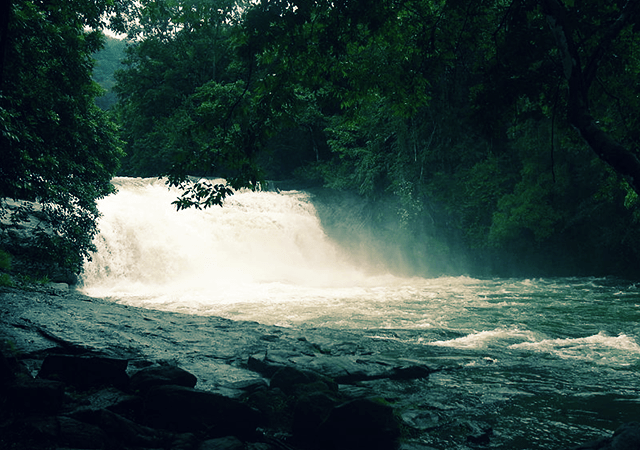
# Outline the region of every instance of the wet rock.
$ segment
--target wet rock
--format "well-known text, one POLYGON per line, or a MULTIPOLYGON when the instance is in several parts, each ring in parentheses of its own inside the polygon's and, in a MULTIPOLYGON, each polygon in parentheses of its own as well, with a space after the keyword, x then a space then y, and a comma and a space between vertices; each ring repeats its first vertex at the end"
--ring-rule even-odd
POLYGON ((252 379, 242 380, 230 383, 226 385, 229 389, 238 390, 246 392, 254 392, 261 389, 267 388, 268 384, 264 378, 254 378, 252 379))
POLYGON ((467 442, 476 445, 482 445, 484 446, 489 445, 491 438, 493 434, 493 429, 490 427, 485 427, 485 428, 473 434, 467 436, 467 442))
POLYGON ((270 381, 271 388, 278 388, 289 395, 296 393, 322 391, 337 391, 337 385, 328 378, 311 371, 304 371, 288 366, 280 369, 273 375, 270 381))
POLYGON ((126 372, 127 364, 127 360, 93 356, 59 355, 48 355, 44 360, 41 368, 38 374, 39 378, 61 381, 72 385, 81 389, 87 389, 92 387, 111 386, 122 388, 126 387, 129 381, 129 378, 126 372))
POLYGON ((573 447, 569 450, 636 450, 640 448, 640 423, 636 422, 630 422, 624 424, 618 428, 612 436, 575 447, 573 447))
POLYGON ((273 376, 276 372, 287 365, 283 363, 275 363, 268 360, 266 356, 254 355, 248 358, 247 365, 248 369, 263 375, 269 378, 273 376))
POLYGON ((105 409, 120 415, 131 418, 138 416, 142 408, 143 398, 136 395, 131 395, 112 387, 107 387, 91 393, 86 396, 85 400, 93 409, 98 410, 105 409))
POLYGON ((325 447, 340 450, 359 448, 371 450, 389 450, 398 448, 401 432, 399 422, 395 416, 393 408, 376 399, 356 399, 334 408, 327 419, 320 428, 318 439, 325 447))
POLYGON ((182 433, 174 435, 174 436, 168 447, 172 450, 193 450, 198 446, 199 442, 198 438, 192 433, 182 433))
POLYGON ((287 428, 291 421, 290 398, 286 394, 279 389, 264 389, 249 394, 246 399, 246 403, 257 410, 261 413, 261 425, 273 428, 287 428))
POLYGON ((228 436, 219 438, 207 440, 201 443, 197 450, 244 450, 244 445, 242 441, 233 436, 228 436))
POLYGON ((290 362, 301 366, 310 368, 331 378, 341 384, 351 384, 363 381, 369 381, 382 379, 403 380, 410 380, 426 378, 435 371, 427 366, 417 364, 393 365, 386 361, 373 358, 350 356, 332 356, 320 355, 308 356, 304 355, 289 358, 290 362))
POLYGON ((77 421, 67 417, 61 416, 57 418, 59 426, 59 442, 64 445, 68 445, 75 448, 84 449, 91 449, 95 448, 100 449, 105 448, 109 440, 107 434, 100 428, 89 424, 77 421))
POLYGON ((144 368, 132 375, 130 382, 130 389, 134 392, 146 393, 152 387, 163 385, 174 385, 192 388, 197 384, 197 378, 192 374, 176 366, 166 365, 158 365, 144 368))
POLYGON ((0 390, 8 383, 14 380, 15 376, 14 372, 8 359, 4 356, 3 352, 0 352, 0 390))
POLYGON ((297 400, 294 410, 293 417, 292 430, 294 437, 298 440, 305 442, 314 441, 322 424, 327 418, 338 403, 336 399, 324 392, 317 392, 303 396, 297 400))
POLYGON ((236 400, 213 393, 180 386, 165 385, 155 387, 150 389, 145 399, 143 415, 146 424, 152 426, 178 432, 204 432, 211 438, 232 435, 242 438, 253 436, 260 421, 260 415, 258 411, 236 400))
POLYGON ((109 440, 105 432, 96 426, 63 416, 38 416, 24 420, 24 432, 29 433, 31 439, 40 444, 37 448, 47 448, 47 446, 54 444, 67 446, 79 449, 100 449, 105 448, 109 440))
POLYGON ((433 429, 441 423, 440 416, 436 412, 419 410, 408 409, 402 412, 401 417, 404 423, 408 426, 418 430, 424 431, 433 429))
POLYGON ((163 447, 171 436, 168 432, 147 427, 136 423, 108 410, 102 410, 101 412, 99 425, 108 435, 117 437, 119 441, 125 444, 146 447, 163 447))
POLYGON ((263 442, 255 442, 253 443, 246 443, 245 446, 246 450, 271 450, 282 449, 283 447, 284 446, 277 447, 279 446, 273 446, 267 443, 263 442))
POLYGON ((389 374, 389 378, 395 380, 412 380, 419 379, 428 378, 430 374, 436 371, 426 366, 420 365, 409 365, 411 366, 396 367, 391 370, 389 374))
POLYGON ((31 379, 24 377, 20 377, 13 382, 8 389, 6 399, 7 401, 6 406, 13 411, 43 413, 54 413, 59 411, 62 407, 64 399, 64 384, 60 382, 48 380, 31 379))
POLYGON ((640 423, 636 422, 631 422, 623 425, 617 429, 613 436, 611 444, 611 450, 631 450, 640 448, 640 423))

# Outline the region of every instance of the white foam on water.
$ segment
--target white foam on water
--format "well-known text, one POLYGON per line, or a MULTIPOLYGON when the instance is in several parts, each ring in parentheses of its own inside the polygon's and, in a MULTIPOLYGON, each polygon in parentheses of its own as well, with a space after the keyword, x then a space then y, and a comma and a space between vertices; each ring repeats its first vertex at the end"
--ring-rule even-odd
POLYGON ((602 331, 595 335, 579 338, 545 339, 534 342, 525 342, 511 345, 510 348, 551 354, 564 359, 573 359, 589 361, 605 365, 628 365, 637 363, 640 359, 640 347, 633 338, 623 334, 616 336, 610 336, 602 331))
POLYGON ((506 329, 504 328, 497 328, 499 329, 473 332, 465 336, 449 340, 443 340, 430 342, 427 344, 431 345, 461 349, 483 349, 501 347, 511 345, 515 342, 527 342, 537 339, 540 334, 527 330, 521 330, 517 328, 506 329))

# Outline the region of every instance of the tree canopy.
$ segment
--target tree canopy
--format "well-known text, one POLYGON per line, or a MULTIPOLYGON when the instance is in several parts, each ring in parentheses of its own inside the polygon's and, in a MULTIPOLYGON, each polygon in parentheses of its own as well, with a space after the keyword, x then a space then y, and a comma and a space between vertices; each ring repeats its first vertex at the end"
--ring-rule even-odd
POLYGON ((638 199, 639 180, 639 1, 495 0, 464 2, 457 0, 280 0, 236 1, 232 0, 82 1, 74 2, 12 2, 10 20, 3 30, 4 72, 24 75, 3 79, 1 117, 3 146, 12 149, 0 183, 5 196, 37 197, 53 203, 76 203, 90 211, 91 200, 109 192, 108 179, 118 166, 120 141, 125 151, 119 174, 133 176, 165 176, 185 194, 175 202, 178 208, 217 206, 238 187, 260 188, 267 179, 290 179, 355 193, 369 205, 369 220, 378 223, 385 240, 410 241, 413 267, 437 258, 443 264, 424 267, 425 274, 464 269, 458 261, 508 274, 511 262, 525 260, 552 273, 602 273, 632 271, 640 259, 638 199), (116 103, 106 115, 92 105, 98 92, 88 78, 92 68, 91 55, 102 43, 95 31, 108 23, 111 28, 129 37, 122 69, 115 72, 116 103), (384 224, 391 216, 396 224, 389 229, 384 224), (72 200, 80 191, 87 202, 72 200), (207 181, 218 176, 227 182, 207 181))
MULTIPOLYGON (((37 236, 40 253, 34 257, 44 266, 51 264, 78 273, 91 248, 98 212, 94 200, 112 192, 110 181, 117 169, 121 148, 115 124, 95 105, 94 98, 100 94, 100 88, 92 81, 93 55, 102 45, 102 36, 99 30, 103 15, 113 8, 112 1, 72 2, 60 0, 41 2, 15 0, 7 3, 8 15, 4 16, 1 45, 3 57, 0 91, 0 147, 3 153, 0 168, 0 197, 36 201, 42 204, 53 227, 51 233, 44 232, 37 236)), ((3 230, 2 245, 11 250, 11 244, 3 230)))
MULTIPOLYGON (((605 271, 612 257, 595 260, 608 250, 618 255, 617 267, 628 265, 640 249, 637 221, 638 139, 638 1, 574 2, 566 0, 486 0, 475 2, 410 0, 350 1, 265 0, 240 6, 227 2, 168 1, 142 3, 135 40, 129 51, 128 68, 119 75, 120 112, 130 151, 124 173, 169 174, 177 184, 193 174, 229 177, 234 187, 253 186, 261 179, 297 176, 337 189, 354 191, 373 202, 391 199, 403 233, 414 234, 425 243, 417 258, 436 253, 453 259, 453 249, 462 246, 482 265, 488 255, 523 255, 538 261, 559 260, 605 271)), ((228 193, 225 187, 196 184, 177 202, 180 207, 218 205, 228 193)))

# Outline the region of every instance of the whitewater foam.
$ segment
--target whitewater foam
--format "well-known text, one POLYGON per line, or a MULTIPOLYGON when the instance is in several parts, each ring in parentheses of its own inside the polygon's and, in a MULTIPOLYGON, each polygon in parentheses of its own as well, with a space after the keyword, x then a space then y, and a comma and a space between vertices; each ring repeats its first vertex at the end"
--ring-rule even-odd
POLYGON ((624 334, 616 336, 611 336, 604 332, 600 332, 595 335, 578 338, 545 339, 534 342, 526 342, 510 345, 511 349, 525 350, 552 354, 563 359, 570 359, 583 360, 605 365, 619 364, 628 365, 640 362, 640 347, 634 339, 624 334))

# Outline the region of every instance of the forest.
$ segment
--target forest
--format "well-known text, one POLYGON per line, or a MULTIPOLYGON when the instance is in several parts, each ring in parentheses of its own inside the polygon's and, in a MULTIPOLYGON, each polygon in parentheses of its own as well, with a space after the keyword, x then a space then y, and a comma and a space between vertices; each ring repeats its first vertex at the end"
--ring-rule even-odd
MULTIPOLYGON (((381 239, 410 249, 405 257, 414 275, 528 276, 612 275, 637 278, 640 274, 640 150, 640 1, 552 0, 318 0, 143 0, 11 1, 5 3, 0 39, 0 197, 40 201, 51 216, 57 233, 40 236, 40 256, 77 273, 90 253, 98 216, 95 200, 111 193, 111 176, 163 177, 184 191, 175 202, 176 209, 216 207, 237 189, 309 189, 327 202, 358 198, 359 214, 381 239), (227 179, 227 185, 209 183, 211 176, 227 179)), ((3 252, 11 254, 12 246, 3 238, 3 252)))

